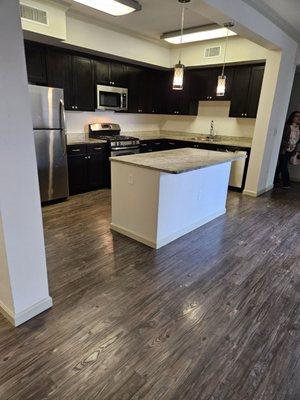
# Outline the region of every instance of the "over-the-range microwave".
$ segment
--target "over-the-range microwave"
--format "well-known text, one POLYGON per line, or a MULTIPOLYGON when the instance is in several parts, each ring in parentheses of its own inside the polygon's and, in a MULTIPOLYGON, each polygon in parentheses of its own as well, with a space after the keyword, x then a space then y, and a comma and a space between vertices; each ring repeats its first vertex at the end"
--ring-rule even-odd
POLYGON ((101 85, 97 85, 97 109, 104 110, 127 111, 128 107, 128 88, 123 88, 111 86, 101 85))

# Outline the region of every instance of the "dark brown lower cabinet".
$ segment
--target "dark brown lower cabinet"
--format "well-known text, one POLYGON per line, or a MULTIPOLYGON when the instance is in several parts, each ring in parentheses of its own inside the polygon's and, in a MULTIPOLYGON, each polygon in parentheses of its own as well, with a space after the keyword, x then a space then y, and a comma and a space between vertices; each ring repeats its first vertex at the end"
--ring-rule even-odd
POLYGON ((68 146, 68 161, 69 183, 69 191, 71 195, 108 187, 109 177, 109 171, 107 146, 103 144, 88 145, 74 145, 68 146))

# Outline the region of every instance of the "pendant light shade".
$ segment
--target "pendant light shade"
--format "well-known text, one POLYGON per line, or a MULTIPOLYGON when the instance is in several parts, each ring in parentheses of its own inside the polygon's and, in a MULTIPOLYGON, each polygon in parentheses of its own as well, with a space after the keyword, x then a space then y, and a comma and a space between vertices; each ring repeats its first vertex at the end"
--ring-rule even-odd
POLYGON ((226 92, 226 76, 224 75, 220 75, 218 78, 217 91, 216 95, 222 97, 220 96, 224 96, 226 92))
POLYGON ((184 65, 180 62, 174 66, 174 71, 173 86, 173 90, 183 90, 184 74, 184 65))
POLYGON ((185 8, 184 10, 184 4, 190 2, 190 0, 178 0, 179 2, 183 4, 182 6, 181 27, 180 51, 179 62, 174 67, 173 88, 173 90, 183 90, 184 78, 184 65, 181 63, 182 47, 183 32, 184 26, 184 16, 185 8))
POLYGON ((224 24, 224 27, 227 28, 226 42, 225 46, 224 55, 224 60, 223 65, 222 72, 220 76, 218 76, 217 90, 216 94, 218 97, 222 97, 225 96, 226 92, 226 77, 224 73, 225 71, 226 59, 228 42, 229 30, 229 28, 233 27, 235 25, 231 22, 224 24))

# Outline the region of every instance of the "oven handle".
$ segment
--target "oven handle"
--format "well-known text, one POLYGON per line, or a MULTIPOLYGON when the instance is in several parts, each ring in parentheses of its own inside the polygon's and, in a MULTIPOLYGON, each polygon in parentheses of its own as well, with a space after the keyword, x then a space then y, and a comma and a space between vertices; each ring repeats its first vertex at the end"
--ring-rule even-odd
POLYGON ((123 146, 125 147, 111 147, 111 151, 126 150, 124 151, 129 150, 133 150, 141 148, 139 147, 141 146, 127 147, 123 146))
POLYGON ((115 157, 129 155, 134 155, 139 154, 141 153, 137 150, 129 151, 131 150, 127 151, 126 150, 124 151, 112 151, 110 155, 111 157, 115 157))

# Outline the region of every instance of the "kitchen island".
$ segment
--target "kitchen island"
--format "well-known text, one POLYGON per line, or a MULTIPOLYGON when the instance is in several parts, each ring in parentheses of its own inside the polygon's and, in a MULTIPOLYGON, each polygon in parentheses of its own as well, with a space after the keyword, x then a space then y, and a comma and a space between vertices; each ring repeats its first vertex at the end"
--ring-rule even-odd
POLYGON ((237 154, 187 148, 173 150, 117 157, 111 157, 112 199, 112 216, 111 229, 157 249, 214 219, 225 213, 231 162, 246 157, 237 154))

